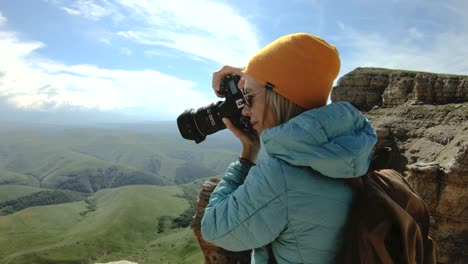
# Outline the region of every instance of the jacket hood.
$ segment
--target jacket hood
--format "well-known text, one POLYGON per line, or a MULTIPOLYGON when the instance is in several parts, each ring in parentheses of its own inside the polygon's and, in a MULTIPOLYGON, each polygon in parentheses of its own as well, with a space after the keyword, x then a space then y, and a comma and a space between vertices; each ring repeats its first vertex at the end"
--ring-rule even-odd
POLYGON ((271 156, 283 160, 292 165, 309 167, 325 176, 336 178, 348 178, 360 176, 366 173, 370 163, 373 147, 377 140, 376 132, 367 119, 362 113, 349 103, 345 102, 336 102, 325 106, 307 111, 281 125, 265 130, 261 138, 266 151, 271 156))

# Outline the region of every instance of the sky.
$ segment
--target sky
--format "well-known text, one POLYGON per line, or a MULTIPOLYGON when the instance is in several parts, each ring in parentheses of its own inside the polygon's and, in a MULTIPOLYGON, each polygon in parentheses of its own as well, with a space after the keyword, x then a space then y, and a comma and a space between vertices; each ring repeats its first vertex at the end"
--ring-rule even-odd
POLYGON ((255 52, 277 38, 287 34, 305 32, 320 36, 339 49, 342 66, 338 78, 357 67, 380 67, 468 75, 468 0, 331 0, 327 1, 317 0, 243 0, 235 1, 189 0, 0 0, 0 111, 12 120, 26 116, 35 121, 43 116, 54 116, 56 120, 83 122, 98 121, 172 121, 187 108, 198 108, 220 99, 214 95, 211 85, 212 73, 224 65, 244 66, 255 52))

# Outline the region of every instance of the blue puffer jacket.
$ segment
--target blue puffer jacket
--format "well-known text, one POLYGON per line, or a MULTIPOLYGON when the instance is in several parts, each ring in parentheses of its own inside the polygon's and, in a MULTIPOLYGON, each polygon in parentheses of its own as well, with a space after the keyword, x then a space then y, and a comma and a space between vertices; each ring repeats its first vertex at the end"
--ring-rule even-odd
POLYGON ((337 102, 317 109, 309 110, 281 125, 264 131, 261 138, 269 159, 253 167, 237 162, 230 164, 224 176, 212 194, 202 222, 202 235, 204 239, 231 251, 254 249, 253 263, 267 263, 268 253, 265 246, 271 242, 273 252, 278 263, 331 263, 338 254, 342 244, 344 226, 353 196, 352 191, 341 178, 349 178, 363 175, 368 169, 372 150, 377 138, 375 131, 365 117, 349 103, 337 102))

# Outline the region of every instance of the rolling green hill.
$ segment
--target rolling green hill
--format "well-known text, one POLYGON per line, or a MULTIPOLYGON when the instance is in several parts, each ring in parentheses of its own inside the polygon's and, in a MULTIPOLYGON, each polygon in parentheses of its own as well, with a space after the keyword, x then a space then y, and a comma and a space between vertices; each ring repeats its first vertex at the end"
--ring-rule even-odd
POLYGON ((15 199, 2 202, 0 202, 0 215, 8 215, 22 210, 26 208, 37 206, 50 205, 67 203, 77 201, 81 201, 85 199, 89 194, 82 193, 66 190, 54 189, 56 190, 40 190, 40 191, 25 195, 15 199))
POLYGON ((93 192, 105 188, 111 188, 134 184, 165 185, 183 184, 202 177, 208 177, 222 173, 228 163, 236 158, 239 152, 239 147, 232 138, 218 137, 214 135, 198 146, 193 142, 182 139, 177 131, 167 132, 167 129, 162 132, 158 132, 158 126, 146 127, 143 131, 127 129, 111 128, 91 128, 48 126, 28 126, 16 127, 12 126, 0 131, 0 184, 25 185, 52 189, 56 188, 72 190, 82 192, 93 192))
POLYGON ((220 134, 212 135, 199 145, 181 138, 177 130, 170 126, 147 125, 137 126, 132 125, 92 127, 70 127, 46 125, 13 125, 0 128, 0 263, 85 263, 106 262, 124 259, 140 263, 203 263, 203 257, 192 231, 186 227, 194 213, 194 204, 203 180, 210 177, 220 177, 230 162, 237 158, 241 146, 234 137, 220 134))
POLYGON ((188 201, 180 196, 184 195, 183 188, 175 186, 143 186, 136 185, 110 189, 100 190, 88 199, 94 200, 95 206, 94 210, 88 210, 86 202, 82 201, 57 205, 32 207, 7 216, 0 216, 0 263, 90 263, 123 259, 144 263, 156 263, 161 259, 175 263, 199 263, 203 262, 202 254, 191 231, 187 229, 165 230, 158 232, 158 222, 162 216, 175 217, 181 214, 189 205, 188 201))
POLYGON ((19 173, 10 171, 3 169, 0 168, 0 185, 18 185, 35 186, 39 186, 39 183, 37 179, 31 175, 26 175, 19 173))
POLYGON ((0 185, 0 202, 17 199, 17 198, 37 192, 41 191, 42 189, 40 188, 28 186, 18 185, 17 186, 13 185, 0 185))

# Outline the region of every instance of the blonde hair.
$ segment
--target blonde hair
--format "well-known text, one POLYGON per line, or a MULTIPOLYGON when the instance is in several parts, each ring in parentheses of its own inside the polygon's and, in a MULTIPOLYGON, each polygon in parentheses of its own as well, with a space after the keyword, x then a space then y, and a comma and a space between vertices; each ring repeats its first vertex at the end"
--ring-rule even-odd
POLYGON ((269 89, 266 89, 266 105, 271 108, 274 114, 275 120, 278 126, 279 125, 284 123, 296 116, 307 110, 307 109, 303 108, 279 94, 269 89))

